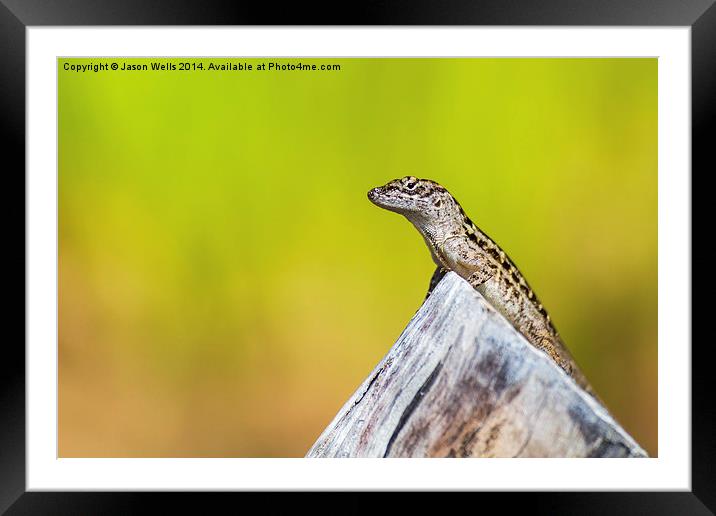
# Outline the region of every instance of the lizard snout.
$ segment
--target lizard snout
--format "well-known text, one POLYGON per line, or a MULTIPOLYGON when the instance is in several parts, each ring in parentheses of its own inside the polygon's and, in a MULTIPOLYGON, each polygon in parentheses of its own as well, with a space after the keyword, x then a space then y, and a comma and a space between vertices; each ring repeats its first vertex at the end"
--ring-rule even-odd
POLYGON ((374 201, 377 199, 381 192, 381 191, 380 187, 377 187, 370 190, 367 195, 369 199, 369 200, 374 201))

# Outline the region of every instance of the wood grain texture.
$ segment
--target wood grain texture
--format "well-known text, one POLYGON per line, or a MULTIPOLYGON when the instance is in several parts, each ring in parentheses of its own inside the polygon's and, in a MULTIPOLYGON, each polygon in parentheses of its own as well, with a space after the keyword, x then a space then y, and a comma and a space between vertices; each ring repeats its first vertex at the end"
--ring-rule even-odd
POLYGON ((615 422, 606 409, 584 391, 542 352, 532 346, 462 278, 450 272, 440 282, 383 359, 343 407, 307 453, 307 457, 647 457, 646 452, 615 422))

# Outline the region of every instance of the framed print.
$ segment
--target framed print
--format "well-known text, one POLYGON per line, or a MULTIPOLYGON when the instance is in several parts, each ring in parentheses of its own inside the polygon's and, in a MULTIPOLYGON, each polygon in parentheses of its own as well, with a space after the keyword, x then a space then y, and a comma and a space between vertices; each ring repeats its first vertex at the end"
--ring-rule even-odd
POLYGON ((707 397, 705 346, 691 336, 691 169, 712 169, 707 132, 714 121, 716 8, 710 2, 604 3, 599 7, 524 3, 507 10, 498 3, 453 2, 440 6, 365 5, 353 19, 316 10, 237 9, 189 2, 151 7, 75 2, 62 8, 4 0, 0 10, 4 45, 1 83, 8 172, 23 195, 24 231, 24 343, 10 344, 3 393, 1 509, 11 515, 39 512, 82 513, 138 504, 134 491, 481 491, 532 491, 523 499, 542 513, 566 512, 578 504, 596 511, 708 514, 716 505, 713 488, 713 410, 707 397))

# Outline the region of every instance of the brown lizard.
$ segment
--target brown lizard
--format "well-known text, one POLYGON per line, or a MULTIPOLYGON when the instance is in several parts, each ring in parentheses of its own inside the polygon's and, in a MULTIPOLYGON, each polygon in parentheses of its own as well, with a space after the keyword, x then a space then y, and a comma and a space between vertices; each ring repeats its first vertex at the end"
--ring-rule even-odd
POLYGON ((428 296, 447 271, 453 271, 466 280, 535 347, 545 353, 586 391, 596 398, 595 393, 563 343, 548 314, 518 269, 502 249, 469 219, 460 205, 446 189, 434 181, 407 176, 368 191, 368 199, 379 207, 404 215, 417 229, 423 237, 437 266, 429 285, 428 296))

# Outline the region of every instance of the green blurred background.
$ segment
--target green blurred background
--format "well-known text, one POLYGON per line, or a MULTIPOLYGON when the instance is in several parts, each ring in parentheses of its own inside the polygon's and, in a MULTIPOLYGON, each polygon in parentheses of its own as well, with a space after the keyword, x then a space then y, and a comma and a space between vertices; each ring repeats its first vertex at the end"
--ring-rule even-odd
MULTIPOLYGON (((407 174, 439 180, 457 197, 471 218, 509 253, 547 307, 558 330, 611 412, 651 455, 657 455, 657 59, 301 59, 301 63, 341 64, 341 71, 163 72, 65 72, 63 63, 210 63, 228 59, 59 59, 58 63, 59 169, 59 455, 65 457, 300 457, 393 343, 423 300, 434 267, 420 235, 400 216, 373 207, 365 196, 368 189, 407 174)), ((232 59, 236 62, 293 62, 300 60, 232 59)))

